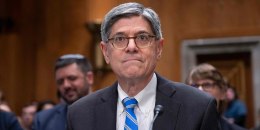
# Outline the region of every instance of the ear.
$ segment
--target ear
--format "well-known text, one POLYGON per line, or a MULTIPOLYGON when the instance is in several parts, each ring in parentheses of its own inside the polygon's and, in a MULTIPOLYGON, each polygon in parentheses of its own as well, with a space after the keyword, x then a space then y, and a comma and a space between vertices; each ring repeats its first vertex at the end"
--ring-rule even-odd
POLYGON ((86 79, 89 85, 92 86, 94 83, 94 75, 92 71, 90 71, 86 73, 86 79))
POLYGON ((108 48, 108 43, 106 43, 102 41, 101 40, 100 47, 102 52, 105 60, 108 65, 110 61, 110 59, 109 61, 108 48))
POLYGON ((161 39, 157 42, 159 42, 157 48, 157 60, 159 60, 161 56, 164 42, 164 39, 161 39))

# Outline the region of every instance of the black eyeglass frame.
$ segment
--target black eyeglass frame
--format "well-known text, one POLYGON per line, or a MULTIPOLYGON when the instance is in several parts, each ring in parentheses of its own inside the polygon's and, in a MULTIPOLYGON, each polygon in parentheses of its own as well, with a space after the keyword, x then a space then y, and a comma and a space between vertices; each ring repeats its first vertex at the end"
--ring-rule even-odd
POLYGON ((194 83, 190 85, 193 87, 197 88, 202 87, 204 89, 214 88, 216 85, 219 85, 215 82, 211 83, 207 83, 199 84, 194 84, 194 83))
POLYGON ((118 49, 122 49, 122 50, 128 47, 129 41, 129 39, 134 39, 135 45, 139 48, 145 48, 151 46, 152 41, 153 39, 151 38, 155 38, 156 41, 156 37, 155 35, 147 34, 139 34, 133 37, 121 36, 116 36, 108 39, 108 42, 111 43, 114 48, 118 49), (127 40, 126 45, 125 43, 124 47, 120 48, 122 47, 117 47, 114 43, 115 39, 117 38, 124 38, 124 40, 127 40), (138 44, 141 42, 136 42, 138 37, 139 38, 142 36, 147 36, 148 40, 147 41, 148 44, 145 46, 139 46, 142 44, 138 44), (113 42, 111 42, 112 40, 113 42))

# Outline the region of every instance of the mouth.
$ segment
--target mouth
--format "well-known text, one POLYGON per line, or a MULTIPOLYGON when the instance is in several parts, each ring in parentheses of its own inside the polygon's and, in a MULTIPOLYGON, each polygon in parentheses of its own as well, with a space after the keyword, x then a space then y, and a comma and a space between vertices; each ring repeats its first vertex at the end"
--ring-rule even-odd
POLYGON ((135 59, 127 59, 129 60, 125 60, 124 59, 123 64, 132 65, 130 64, 134 65, 132 64, 138 64, 142 62, 141 60, 135 59))
POLYGON ((142 62, 141 58, 126 58, 122 61, 125 62, 137 61, 142 62))
POLYGON ((135 61, 141 61, 137 59, 128 59, 123 62, 135 61))
POLYGON ((74 96, 75 95, 75 91, 71 90, 65 92, 66 97, 69 97, 70 98, 74 96))

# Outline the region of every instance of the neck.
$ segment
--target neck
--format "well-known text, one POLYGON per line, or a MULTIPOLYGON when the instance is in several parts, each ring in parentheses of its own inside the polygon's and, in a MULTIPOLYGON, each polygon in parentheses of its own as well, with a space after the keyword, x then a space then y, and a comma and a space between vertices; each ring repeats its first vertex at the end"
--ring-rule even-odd
POLYGON ((139 79, 132 79, 118 80, 119 83, 122 89, 128 96, 133 97, 135 96, 145 88, 150 81, 153 75, 153 74, 149 76, 150 77, 139 79))

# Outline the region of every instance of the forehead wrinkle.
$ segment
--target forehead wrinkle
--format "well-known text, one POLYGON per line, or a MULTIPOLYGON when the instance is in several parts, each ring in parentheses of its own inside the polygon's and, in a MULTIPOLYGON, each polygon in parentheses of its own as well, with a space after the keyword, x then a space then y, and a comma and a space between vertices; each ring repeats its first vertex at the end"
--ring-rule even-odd
POLYGON ((134 32, 134 35, 138 34, 143 32, 151 34, 150 32, 152 32, 151 26, 149 22, 150 21, 147 21, 144 17, 140 16, 133 16, 129 17, 125 17, 118 20, 113 24, 110 31, 110 35, 113 35, 111 36, 118 34, 122 32, 124 34, 132 34, 130 33, 134 32), (132 26, 136 24, 142 24, 142 27, 141 25, 139 26, 132 26), (116 33, 114 32, 117 31, 116 33), (129 29, 130 28, 132 29, 129 29))

